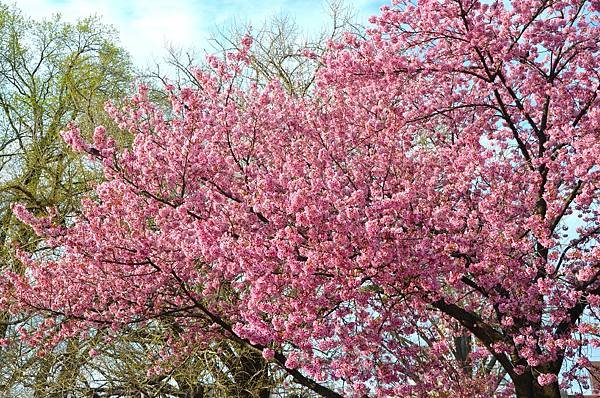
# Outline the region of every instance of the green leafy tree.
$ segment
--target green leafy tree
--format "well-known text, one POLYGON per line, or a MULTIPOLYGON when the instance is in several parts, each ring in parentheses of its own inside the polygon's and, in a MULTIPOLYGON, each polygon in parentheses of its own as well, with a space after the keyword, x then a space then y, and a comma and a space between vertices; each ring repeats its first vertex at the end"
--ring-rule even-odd
MULTIPOLYGON (((116 100, 126 94, 132 80, 132 67, 127 53, 117 45, 116 33, 113 29, 100 23, 97 18, 88 18, 75 23, 64 23, 59 16, 40 22, 28 19, 13 7, 0 4, 0 91, 0 268, 25 273, 24 265, 15 258, 15 250, 19 248, 43 252, 43 243, 33 235, 31 230, 16 221, 11 210, 12 203, 23 203, 36 214, 44 214, 52 209, 66 224, 77 211, 80 195, 88 190, 91 182, 97 180, 98 175, 86 158, 68 151, 59 134, 72 119, 89 127, 99 123, 110 124, 101 111, 106 100, 116 100)), ((30 396, 40 397, 61 396, 81 380, 79 370, 87 355, 81 355, 86 348, 74 340, 49 352, 33 351, 24 345, 13 345, 0 351, 0 396, 30 396)), ((0 337, 3 341, 12 340, 19 326, 26 322, 34 324, 44 321, 39 319, 24 319, 18 314, 0 314, 0 337)))

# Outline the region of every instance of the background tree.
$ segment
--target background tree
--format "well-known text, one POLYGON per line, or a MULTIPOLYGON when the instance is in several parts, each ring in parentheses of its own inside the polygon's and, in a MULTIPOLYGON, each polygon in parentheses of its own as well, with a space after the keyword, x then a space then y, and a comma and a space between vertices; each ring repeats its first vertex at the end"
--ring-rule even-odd
MULTIPOLYGON (((104 102, 109 99, 116 100, 126 94, 132 81, 132 67, 127 54, 117 45, 115 32, 94 18, 89 18, 73 24, 63 22, 58 16, 39 22, 26 18, 15 8, 0 4, 0 81, 0 265, 4 271, 25 272, 23 264, 14 257, 16 248, 32 251, 44 251, 43 241, 16 220, 11 210, 12 203, 22 203, 35 214, 43 215, 53 208, 58 221, 64 225, 78 211, 81 195, 90 189, 90 183, 99 179, 101 175, 86 158, 69 150, 58 134, 72 120, 90 127, 98 123, 111 124, 102 111, 104 102)), ((76 341, 70 341, 63 346, 48 352, 42 357, 41 352, 21 345, 2 348, 0 352, 1 395, 6 396, 62 396, 81 381, 80 367, 85 361, 87 349, 76 341)), ((17 325, 24 322, 39 323, 44 319, 24 319, 22 314, 11 314, 4 312, 1 317, 0 335, 1 341, 13 340, 17 325)))
MULTIPOLYGON (((249 48, 249 62, 236 76, 236 84, 241 85, 256 84, 263 86, 274 80, 279 81, 288 92, 301 97, 307 96, 314 85, 317 72, 322 65, 320 60, 328 50, 328 42, 339 39, 344 32, 352 31, 359 35, 363 30, 362 26, 356 22, 356 16, 353 9, 339 0, 323 2, 323 11, 328 13, 329 19, 319 32, 311 34, 302 30, 292 16, 284 14, 275 15, 266 20, 257 28, 249 24, 236 21, 229 25, 220 28, 210 40, 211 48, 207 50, 214 56, 221 57, 228 53, 238 52, 242 50, 244 37, 251 36, 254 44, 249 48)), ((199 54, 198 49, 184 49, 171 45, 168 49, 168 56, 161 62, 156 64, 155 68, 144 71, 140 76, 154 92, 153 100, 158 101, 162 99, 168 108, 169 102, 164 90, 165 86, 172 85, 179 89, 193 86, 202 89, 193 71, 200 68, 206 71, 212 70, 205 59, 205 54, 199 54)))

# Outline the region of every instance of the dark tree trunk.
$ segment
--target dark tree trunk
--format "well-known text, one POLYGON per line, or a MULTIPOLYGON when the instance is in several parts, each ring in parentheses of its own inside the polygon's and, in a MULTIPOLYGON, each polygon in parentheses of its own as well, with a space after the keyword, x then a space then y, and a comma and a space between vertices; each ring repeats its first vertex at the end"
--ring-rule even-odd
POLYGON ((528 373, 517 377, 513 377, 513 381, 515 388, 517 398, 560 398, 560 390, 558 382, 543 386, 539 385, 536 378, 532 374, 528 373))
POLYGON ((460 364, 463 371, 466 375, 471 376, 473 372, 472 364, 470 359, 470 355, 472 351, 472 338, 470 334, 466 334, 459 337, 455 337, 454 340, 455 357, 460 364))

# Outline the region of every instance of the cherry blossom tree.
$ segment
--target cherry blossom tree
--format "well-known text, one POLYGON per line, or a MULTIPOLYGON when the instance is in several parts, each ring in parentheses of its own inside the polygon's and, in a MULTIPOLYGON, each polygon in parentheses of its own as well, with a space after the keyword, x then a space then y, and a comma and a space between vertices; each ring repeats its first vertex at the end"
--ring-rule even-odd
POLYGON ((599 1, 527 1, 427 0, 398 2, 383 8, 364 38, 349 34, 326 54, 310 99, 289 95, 277 80, 263 87, 232 84, 248 59, 252 38, 244 37, 242 50, 223 59, 208 59, 215 73, 195 71, 196 89, 171 90, 172 109, 167 119, 149 100, 144 86, 125 108, 106 107, 121 128, 136 134, 131 150, 119 151, 101 126, 95 129, 92 143, 85 142, 74 125, 63 137, 74 148, 102 161, 106 179, 83 204, 82 217, 67 227, 55 226, 51 219, 37 219, 17 205, 13 211, 58 251, 53 262, 22 256, 32 273, 4 281, 5 304, 55 314, 57 321, 22 333, 22 339, 48 346, 90 327, 112 329, 169 318, 178 325, 170 361, 190 349, 226 339, 253 349, 300 384, 325 397, 360 396, 560 397, 560 389, 577 384, 588 361, 585 349, 598 346, 600 293, 600 164, 598 28, 600 5, 599 1))

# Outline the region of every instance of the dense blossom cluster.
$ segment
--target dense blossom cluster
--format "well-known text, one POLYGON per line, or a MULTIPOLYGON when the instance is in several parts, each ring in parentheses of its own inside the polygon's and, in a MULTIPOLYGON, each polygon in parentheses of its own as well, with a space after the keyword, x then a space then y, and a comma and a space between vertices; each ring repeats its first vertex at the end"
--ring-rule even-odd
POLYGON ((63 136, 68 143, 102 161, 106 179, 83 204, 82 216, 68 228, 34 218, 18 206, 14 212, 62 251, 57 259, 30 263, 31 273, 7 286, 21 306, 62 316, 69 321, 32 331, 27 337, 41 343, 56 326, 60 328, 52 341, 92 326, 115 326, 169 316, 180 321, 189 345, 227 337, 261 350, 265 359, 276 362, 296 380, 324 396, 429 396, 431 391, 458 396, 559 397, 559 381, 568 387, 588 363, 580 348, 598 345, 600 293, 600 206, 599 5, 597 1, 544 1, 404 0, 383 8, 364 38, 348 34, 343 42, 332 43, 310 99, 287 95, 276 81, 265 87, 234 84, 246 53, 210 60, 214 72, 194 72, 201 88, 172 92, 172 109, 168 118, 151 102, 143 86, 124 109, 106 108, 122 128, 136 135, 131 149, 118 150, 101 126, 96 129, 92 143, 83 142, 75 125, 63 136))

